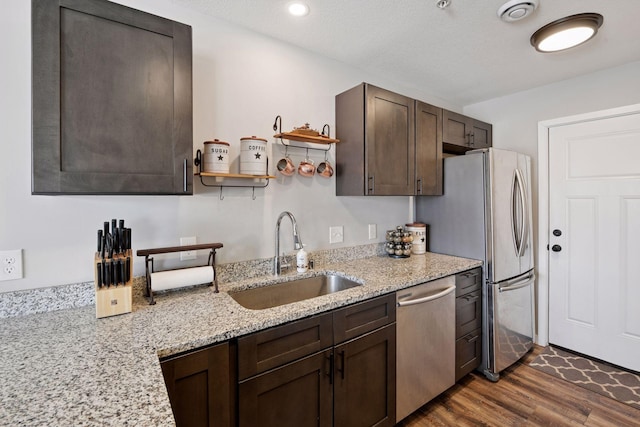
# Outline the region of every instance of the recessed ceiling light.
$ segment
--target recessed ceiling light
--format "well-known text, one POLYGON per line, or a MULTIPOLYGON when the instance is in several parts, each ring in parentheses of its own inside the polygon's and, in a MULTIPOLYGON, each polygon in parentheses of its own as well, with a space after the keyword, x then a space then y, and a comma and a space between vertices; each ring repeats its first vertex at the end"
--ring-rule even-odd
POLYGON ((300 2, 293 2, 288 5, 288 10, 291 15, 299 17, 305 16, 309 14, 309 7, 307 4, 300 2))
POLYGON ((539 52, 554 52, 564 50, 582 44, 595 36, 603 21, 603 16, 596 13, 583 13, 562 18, 546 25, 539 29, 531 37, 530 42, 539 52))

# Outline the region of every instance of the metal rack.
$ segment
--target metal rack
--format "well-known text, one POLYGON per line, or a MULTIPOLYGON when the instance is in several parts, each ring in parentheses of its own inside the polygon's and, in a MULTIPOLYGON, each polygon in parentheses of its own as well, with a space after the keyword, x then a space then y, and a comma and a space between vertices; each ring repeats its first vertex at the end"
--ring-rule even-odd
POLYGON ((282 132, 282 119, 279 114, 275 119, 273 126, 273 130, 278 133, 273 137, 280 140, 280 144, 288 148, 289 147, 325 152, 329 151, 332 144, 338 143, 339 139, 332 139, 330 136, 330 126, 327 124, 324 125, 321 133, 319 136, 310 135, 306 135, 294 132, 282 132), (293 141, 326 145, 326 148, 321 148, 302 146, 294 144, 293 141), (288 142, 284 143, 286 139, 288 142))
POLYGON ((136 255, 145 257, 145 268, 146 286, 144 295, 149 299, 149 304, 152 305, 156 304, 151 287, 151 275, 154 271, 154 258, 149 255, 162 254, 176 252, 206 249, 210 249, 207 265, 212 266, 214 274, 214 281, 207 286, 214 286, 214 292, 219 293, 215 261, 216 249, 219 249, 223 247, 223 243, 208 243, 206 244, 187 245, 181 246, 167 247, 137 250, 136 255))

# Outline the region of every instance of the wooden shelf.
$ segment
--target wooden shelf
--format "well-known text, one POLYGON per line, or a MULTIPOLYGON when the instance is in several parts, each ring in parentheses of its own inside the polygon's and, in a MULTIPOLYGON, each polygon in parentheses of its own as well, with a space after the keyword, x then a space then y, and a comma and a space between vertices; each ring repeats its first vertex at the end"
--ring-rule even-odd
POLYGON ((252 179, 274 179, 277 177, 270 175, 258 175, 240 174, 224 173, 204 172, 196 173, 193 175, 198 176, 204 177, 227 178, 252 179))
POLYGON ((275 138, 279 138, 301 142, 306 142, 324 144, 331 144, 340 142, 339 140, 321 136, 316 136, 306 135, 290 132, 285 132, 274 135, 275 138))

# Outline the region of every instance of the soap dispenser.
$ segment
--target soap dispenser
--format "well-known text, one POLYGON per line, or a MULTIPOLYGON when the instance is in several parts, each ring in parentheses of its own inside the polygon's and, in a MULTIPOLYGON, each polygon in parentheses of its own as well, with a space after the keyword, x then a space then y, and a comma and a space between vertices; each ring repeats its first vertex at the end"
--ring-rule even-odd
POLYGON ((296 257, 297 271, 299 273, 303 273, 307 271, 308 269, 308 255, 306 251, 305 252, 304 247, 302 247, 297 253, 296 257))

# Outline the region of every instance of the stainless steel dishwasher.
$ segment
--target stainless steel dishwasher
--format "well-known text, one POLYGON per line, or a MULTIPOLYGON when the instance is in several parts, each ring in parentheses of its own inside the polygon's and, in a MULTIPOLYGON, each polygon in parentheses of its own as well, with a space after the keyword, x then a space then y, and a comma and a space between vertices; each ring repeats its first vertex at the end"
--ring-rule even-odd
POLYGON ((455 383, 455 276, 443 278, 396 292, 397 313, 396 311, 397 333, 396 360, 397 364, 396 383, 396 422, 400 421, 426 403, 450 387, 455 383))

